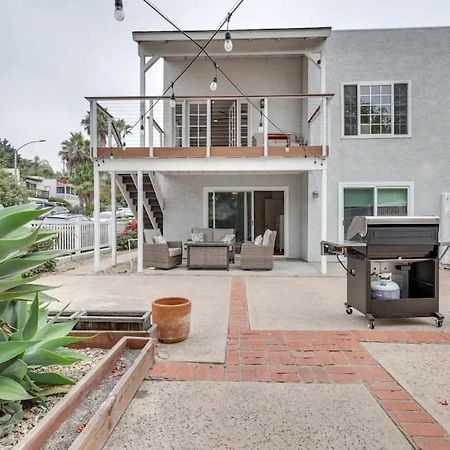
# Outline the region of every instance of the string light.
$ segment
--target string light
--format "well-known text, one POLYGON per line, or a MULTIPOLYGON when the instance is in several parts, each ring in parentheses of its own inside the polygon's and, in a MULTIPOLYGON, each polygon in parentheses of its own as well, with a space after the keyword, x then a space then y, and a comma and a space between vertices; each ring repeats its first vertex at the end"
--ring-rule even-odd
POLYGON ((115 9, 114 16, 117 21, 122 21, 124 20, 123 1, 121 0, 115 0, 115 9))
POLYGON ((217 70, 217 64, 215 64, 215 68, 216 70, 215 75, 212 80, 210 84, 210 88, 213 92, 217 90, 218 83, 217 70))
POLYGON ((225 33, 225 37, 224 48, 226 52, 231 52, 233 48, 233 43, 231 39, 231 34, 229 30, 229 23, 231 18, 231 14, 228 14, 227 21, 227 28, 225 33))
POLYGON ((174 82, 172 82, 171 87, 172 91, 171 98, 169 102, 169 104, 171 108, 175 108, 176 106, 176 98, 173 90, 174 86, 174 82))

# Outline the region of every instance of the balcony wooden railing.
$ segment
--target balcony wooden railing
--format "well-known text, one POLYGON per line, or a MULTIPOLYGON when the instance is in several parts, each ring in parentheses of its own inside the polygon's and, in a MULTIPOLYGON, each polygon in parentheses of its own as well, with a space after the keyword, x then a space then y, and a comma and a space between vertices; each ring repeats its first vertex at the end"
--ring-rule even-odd
POLYGON ((303 94, 292 95, 237 97, 177 97, 175 108, 169 98, 145 97, 112 97, 88 98, 91 104, 91 129, 97 131, 97 139, 92 139, 92 152, 95 158, 216 158, 327 157, 329 153, 329 131, 328 104, 334 94, 303 94))

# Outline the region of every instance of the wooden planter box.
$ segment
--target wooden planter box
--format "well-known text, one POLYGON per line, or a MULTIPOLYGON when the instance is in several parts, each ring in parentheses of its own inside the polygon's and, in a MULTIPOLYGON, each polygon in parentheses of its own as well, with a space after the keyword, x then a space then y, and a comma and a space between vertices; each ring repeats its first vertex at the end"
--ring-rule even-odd
POLYGON ((114 428, 144 379, 149 372, 154 363, 154 358, 156 341, 150 338, 140 337, 123 337, 111 350, 96 367, 80 380, 60 402, 48 413, 42 421, 19 442, 15 448, 21 450, 39 450, 44 444, 60 427, 67 420, 95 386, 106 376, 111 372, 126 349, 141 349, 135 360, 105 399, 83 429, 77 436, 69 448, 73 450, 102 448, 114 428))
MULTIPOLYGON (((151 325, 151 311, 97 311, 87 310, 85 311, 66 311, 55 321, 62 322, 72 320, 78 320, 77 324, 73 330, 93 330, 138 331, 146 331, 150 329, 151 325)), ((56 313, 50 313, 49 317, 56 315, 56 313)))

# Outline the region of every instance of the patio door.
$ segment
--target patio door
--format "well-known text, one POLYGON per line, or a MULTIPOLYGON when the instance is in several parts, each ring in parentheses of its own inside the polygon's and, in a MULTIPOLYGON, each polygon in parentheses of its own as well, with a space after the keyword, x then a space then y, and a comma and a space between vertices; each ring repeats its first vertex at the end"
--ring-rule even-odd
POLYGON ((208 192, 208 228, 232 228, 236 230, 236 251, 240 254, 240 247, 244 241, 253 241, 256 235, 263 235, 266 229, 277 230, 277 238, 275 246, 275 254, 283 255, 285 251, 285 194, 282 190, 276 191, 247 189, 249 190, 230 191, 220 190, 208 192))
POLYGON ((252 192, 208 192, 208 228, 232 228, 236 230, 236 250, 239 254, 241 245, 244 242, 253 239, 253 199, 252 192))

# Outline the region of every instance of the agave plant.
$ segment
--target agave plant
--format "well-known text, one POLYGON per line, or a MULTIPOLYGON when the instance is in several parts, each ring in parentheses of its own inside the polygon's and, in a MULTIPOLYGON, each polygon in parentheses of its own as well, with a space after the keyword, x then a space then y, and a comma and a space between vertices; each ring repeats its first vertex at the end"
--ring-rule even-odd
POLYGON ((66 385, 74 384, 74 380, 56 372, 44 372, 37 369, 42 366, 67 365, 83 359, 82 355, 64 347, 78 341, 82 338, 67 336, 77 321, 56 323, 58 315, 49 320, 48 313, 48 303, 54 299, 45 293, 51 287, 33 283, 39 275, 23 278, 24 273, 58 256, 60 252, 50 251, 28 252, 29 247, 53 238, 54 234, 42 230, 38 227, 33 228, 26 225, 44 212, 33 205, 20 205, 0 210, 0 436, 5 433, 21 416, 20 402, 26 400, 42 401, 46 396, 67 390, 66 385))

